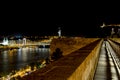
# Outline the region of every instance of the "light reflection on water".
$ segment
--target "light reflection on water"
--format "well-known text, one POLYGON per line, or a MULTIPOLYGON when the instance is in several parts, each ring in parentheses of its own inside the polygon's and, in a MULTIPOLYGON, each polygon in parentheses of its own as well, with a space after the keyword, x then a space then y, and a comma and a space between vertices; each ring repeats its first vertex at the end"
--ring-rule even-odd
POLYGON ((37 60, 46 59, 48 56, 49 58, 49 53, 50 49, 48 48, 39 48, 35 47, 37 48, 23 48, 10 50, 2 51, 0 53, 0 74, 7 73, 9 73, 13 70, 19 70, 21 68, 25 67, 25 66, 30 64, 32 62, 36 62, 37 60))

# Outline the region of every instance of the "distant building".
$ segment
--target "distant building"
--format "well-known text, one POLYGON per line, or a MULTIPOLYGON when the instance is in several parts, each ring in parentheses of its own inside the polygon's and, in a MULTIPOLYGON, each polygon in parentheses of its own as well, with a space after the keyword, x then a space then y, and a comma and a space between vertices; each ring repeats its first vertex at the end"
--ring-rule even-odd
POLYGON ((5 36, 2 43, 0 43, 2 45, 8 45, 9 43, 7 36, 6 38, 5 36))

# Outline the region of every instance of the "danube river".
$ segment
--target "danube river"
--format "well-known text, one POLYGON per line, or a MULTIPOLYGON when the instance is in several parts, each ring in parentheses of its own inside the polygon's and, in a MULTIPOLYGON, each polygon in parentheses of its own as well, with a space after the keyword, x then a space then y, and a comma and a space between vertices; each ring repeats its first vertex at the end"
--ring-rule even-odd
POLYGON ((36 61, 45 59, 49 57, 49 55, 50 49, 48 48, 43 48, 33 47, 35 48, 31 47, 29 48, 27 47, 25 48, 16 49, 8 50, 0 51, 0 75, 3 75, 8 74, 13 71, 18 70, 21 68, 23 68, 27 65, 28 65, 33 62, 37 62, 36 61))

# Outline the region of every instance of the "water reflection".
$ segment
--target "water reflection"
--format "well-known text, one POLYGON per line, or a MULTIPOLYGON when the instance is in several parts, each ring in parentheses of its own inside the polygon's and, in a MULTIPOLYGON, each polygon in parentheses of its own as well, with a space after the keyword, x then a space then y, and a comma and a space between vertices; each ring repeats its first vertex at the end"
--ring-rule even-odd
POLYGON ((26 48, 15 49, 11 50, 1 51, 0 54, 0 76, 2 74, 6 74, 11 72, 13 70, 19 70, 21 68, 26 67, 24 66, 31 64, 29 63, 35 62, 39 60, 46 59, 48 56, 49 58, 49 50, 50 52, 49 48, 40 48, 34 47, 36 48, 30 48, 26 47, 26 48))

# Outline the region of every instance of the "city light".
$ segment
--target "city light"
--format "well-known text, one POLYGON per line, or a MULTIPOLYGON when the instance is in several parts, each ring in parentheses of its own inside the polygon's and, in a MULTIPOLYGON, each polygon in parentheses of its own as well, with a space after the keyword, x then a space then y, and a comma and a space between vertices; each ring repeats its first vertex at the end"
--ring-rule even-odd
POLYGON ((2 43, 0 43, 0 44, 4 45, 8 45, 8 38, 4 38, 2 43))

